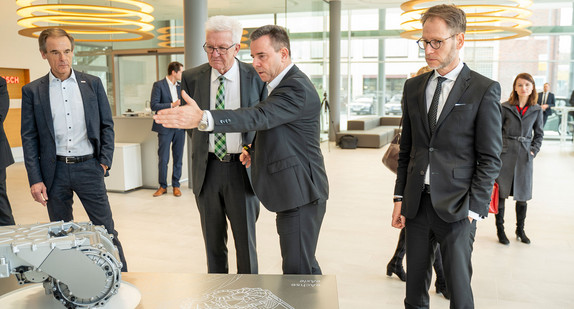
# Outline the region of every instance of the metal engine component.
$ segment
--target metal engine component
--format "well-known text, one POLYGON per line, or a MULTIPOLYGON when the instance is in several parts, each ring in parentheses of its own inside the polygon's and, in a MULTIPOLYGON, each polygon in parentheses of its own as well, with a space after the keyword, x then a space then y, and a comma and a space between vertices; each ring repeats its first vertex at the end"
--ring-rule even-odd
POLYGON ((0 228, 0 278, 7 278, 13 273, 20 284, 43 282, 46 294, 51 294, 67 308, 95 308, 103 306, 114 295, 118 292, 121 280, 121 265, 117 249, 113 244, 112 237, 103 226, 95 226, 90 222, 77 223, 60 221, 56 222, 26 225, 5 226, 0 228))

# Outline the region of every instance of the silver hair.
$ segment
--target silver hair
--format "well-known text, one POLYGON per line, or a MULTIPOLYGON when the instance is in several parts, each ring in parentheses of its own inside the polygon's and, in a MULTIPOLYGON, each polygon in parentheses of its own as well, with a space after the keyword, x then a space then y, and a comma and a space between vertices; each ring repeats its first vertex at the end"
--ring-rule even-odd
POLYGON ((208 19, 205 24, 205 32, 223 32, 227 31, 231 32, 232 36, 233 43, 240 44, 242 35, 243 28, 240 22, 230 17, 221 15, 216 15, 218 16, 213 16, 208 19))

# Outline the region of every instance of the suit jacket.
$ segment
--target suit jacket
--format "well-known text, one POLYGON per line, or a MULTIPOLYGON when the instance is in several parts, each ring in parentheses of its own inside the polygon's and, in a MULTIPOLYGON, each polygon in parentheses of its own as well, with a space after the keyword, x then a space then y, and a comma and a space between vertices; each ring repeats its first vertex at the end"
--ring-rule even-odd
POLYGON ((8 142, 4 129, 4 121, 9 110, 10 101, 9 96, 7 89, 7 85, 5 79, 0 77, 0 169, 4 169, 8 166, 14 163, 11 148, 8 142))
MULTIPOLYGON (((164 109, 171 108, 172 99, 170 90, 169 85, 166 79, 164 79, 154 82, 152 89, 150 102, 150 106, 153 111, 158 111, 164 109)), ((155 122, 155 119, 152 127, 152 131, 160 133, 164 133, 170 130, 177 130, 179 129, 166 128, 162 125, 155 122)), ((177 84, 178 99, 181 99, 181 86, 177 84)))
POLYGON ((325 201, 328 197, 328 182, 320 146, 320 127, 319 117, 321 105, 317 92, 307 76, 294 65, 266 99, 253 107, 239 109, 234 111, 222 110, 211 111, 215 124, 214 132, 257 131, 253 145, 252 158, 252 173, 254 190, 262 203, 268 210, 275 212, 284 211, 308 204, 321 199, 325 201))
MULTIPOLYGON (((182 90, 185 90, 197 103, 202 110, 210 110, 210 86, 211 66, 207 63, 197 67, 184 71, 182 75, 182 90)), ((192 183, 193 191, 196 196, 200 194, 204 181, 207 167, 209 144, 209 136, 210 132, 204 132, 197 129, 187 130, 191 138, 192 152, 191 157, 192 163, 192 183)), ((254 106, 262 100, 266 98, 267 93, 265 85, 251 65, 238 61, 239 68, 241 101, 240 102, 242 108, 254 106)), ((255 132, 251 131, 243 131, 242 138, 245 145, 251 144, 254 138, 255 132)), ((248 175, 250 175, 250 169, 248 169, 248 175)))
MULTIPOLYGON (((543 113, 546 117, 550 115, 551 115, 551 107, 554 107, 555 105, 555 96, 552 92, 548 92, 546 103, 549 107, 545 110, 544 109, 543 113)), ((538 102, 537 100, 538 105, 542 105, 543 94, 545 93, 541 92, 539 93, 538 94, 538 102)))
MULTIPOLYGON (((24 158, 30 185, 43 181, 49 191, 51 187, 56 167, 56 147, 53 122, 50 105, 49 84, 49 74, 26 85, 22 88, 22 117, 21 130, 24 158)), ((101 80, 97 77, 74 70, 78 83, 83 102, 88 139, 94 148, 94 156, 99 162, 111 168, 114 148, 114 136, 112 115, 108 99, 101 80)))
POLYGON ((401 214, 408 218, 415 218, 418 209, 427 168, 430 162, 430 184, 432 204, 440 218, 447 222, 455 222, 467 217, 470 210, 482 216, 487 216, 492 188, 501 166, 500 154, 502 145, 501 128, 500 84, 470 70, 465 64, 462 70, 455 82, 438 119, 435 133, 431 136, 428 122, 425 95, 427 84, 434 71, 410 79, 405 82, 403 97, 403 126, 400 146, 398 170, 394 194, 403 196, 402 209, 401 214))

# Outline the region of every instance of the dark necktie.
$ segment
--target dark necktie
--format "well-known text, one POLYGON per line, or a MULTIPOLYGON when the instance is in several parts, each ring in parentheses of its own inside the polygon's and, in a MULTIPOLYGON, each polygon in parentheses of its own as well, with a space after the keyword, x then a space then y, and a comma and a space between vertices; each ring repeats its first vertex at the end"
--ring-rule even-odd
POLYGON ((438 77, 437 80, 437 84, 431 103, 431 105, 428 112, 428 119, 431 135, 434 134, 435 128, 436 130, 436 125, 438 109, 438 104, 441 92, 442 86, 441 88, 442 83, 447 79, 443 77, 438 77))
MULTIPOLYGON (((225 133, 214 133, 214 153, 221 161, 227 153, 226 148, 226 137, 225 133)), ((225 96, 224 83, 225 77, 221 76, 218 78, 220 83, 217 91, 216 98, 216 110, 220 110, 225 109, 225 96)))

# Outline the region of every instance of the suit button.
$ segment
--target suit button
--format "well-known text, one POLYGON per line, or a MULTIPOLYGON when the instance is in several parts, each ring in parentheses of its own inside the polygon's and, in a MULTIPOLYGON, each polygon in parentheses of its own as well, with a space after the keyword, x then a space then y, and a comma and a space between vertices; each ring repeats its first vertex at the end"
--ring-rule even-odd
POLYGON ((435 149, 431 147, 430 149, 429 147, 429 152, 433 152, 434 150, 435 149))
POLYGON ((419 172, 421 176, 424 176, 425 174, 425 172, 423 171, 421 171, 419 172))

